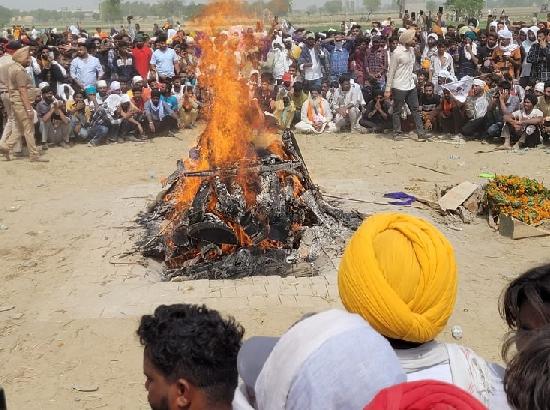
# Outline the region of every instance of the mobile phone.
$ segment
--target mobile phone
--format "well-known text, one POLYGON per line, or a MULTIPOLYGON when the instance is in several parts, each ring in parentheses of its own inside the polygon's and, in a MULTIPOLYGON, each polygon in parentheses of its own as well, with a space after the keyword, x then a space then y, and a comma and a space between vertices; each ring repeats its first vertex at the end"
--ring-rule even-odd
POLYGON ((443 6, 439 6, 438 11, 438 13, 441 13, 439 14, 443 13, 443 6))
POLYGON ((413 12, 411 14, 411 19, 414 20, 415 20, 416 14, 417 13, 413 12))

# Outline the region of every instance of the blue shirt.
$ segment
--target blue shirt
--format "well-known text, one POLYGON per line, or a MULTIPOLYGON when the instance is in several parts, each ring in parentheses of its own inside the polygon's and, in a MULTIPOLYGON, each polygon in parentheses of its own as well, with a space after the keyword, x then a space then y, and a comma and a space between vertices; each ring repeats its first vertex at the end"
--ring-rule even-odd
POLYGON ((163 95, 161 95, 160 100, 166 102, 174 112, 175 111, 178 109, 178 101, 176 96, 172 95, 168 97, 166 97, 163 95))
POLYGON ((343 47, 340 49, 335 48, 330 54, 331 72, 331 76, 338 77, 343 74, 348 72, 349 51, 343 47))
POLYGON ((97 79, 103 75, 103 69, 98 59, 94 56, 88 55, 88 57, 84 59, 78 57, 74 59, 71 63, 70 68, 70 76, 82 84, 84 88, 91 85, 95 86, 97 79))
POLYGON ((174 62, 178 58, 174 50, 170 48, 166 48, 165 52, 159 49, 154 51, 151 58, 150 64, 156 66, 157 73, 161 76, 168 77, 173 77, 175 73, 174 70, 174 62))

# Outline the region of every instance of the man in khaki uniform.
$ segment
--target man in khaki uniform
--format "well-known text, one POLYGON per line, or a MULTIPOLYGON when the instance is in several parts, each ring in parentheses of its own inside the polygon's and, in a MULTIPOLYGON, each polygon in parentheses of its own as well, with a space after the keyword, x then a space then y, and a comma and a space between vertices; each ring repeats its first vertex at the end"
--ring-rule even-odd
MULTIPOLYGON (((21 48, 21 44, 15 40, 8 43, 6 49, 6 53, 0 59, 0 96, 3 106, 4 129, 0 140, 0 144, 5 143, 11 134, 14 133, 21 137, 21 131, 16 126, 15 117, 9 96, 8 89, 8 74, 9 66, 13 65, 12 53, 21 48)), ((17 152, 21 151, 21 140, 18 139, 14 150, 17 152)))
MULTIPOLYGON (((36 145, 34 135, 34 124, 33 126, 34 113, 31 103, 36 92, 32 84, 32 82, 25 69, 30 64, 30 49, 28 46, 20 49, 14 53, 12 57, 15 62, 9 67, 8 74, 8 86, 10 99, 14 112, 17 125, 23 132, 27 145, 31 162, 48 162, 50 161, 40 158, 36 145)), ((0 144, 0 152, 5 156, 7 160, 10 160, 10 152, 16 144, 18 137, 16 133, 12 133, 5 143, 0 144)))

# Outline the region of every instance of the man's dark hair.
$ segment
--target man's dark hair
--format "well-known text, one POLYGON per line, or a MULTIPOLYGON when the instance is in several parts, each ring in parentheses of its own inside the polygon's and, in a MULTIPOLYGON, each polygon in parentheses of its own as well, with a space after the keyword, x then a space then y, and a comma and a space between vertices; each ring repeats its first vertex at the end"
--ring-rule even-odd
POLYGON ((524 101, 526 100, 530 101, 533 106, 535 106, 536 105, 538 101, 538 97, 536 95, 527 93, 529 94, 525 94, 524 101))
POLYGON ((145 348, 145 355, 159 372, 172 382, 182 377, 204 391, 210 403, 231 403, 238 382, 237 355, 241 345, 244 330, 233 318, 223 319, 219 313, 204 306, 185 304, 175 304, 173 305, 159 305, 153 315, 143 315, 137 332, 141 343, 145 348))
POLYGON ((511 83, 509 81, 505 80, 502 80, 498 83, 498 87, 506 90, 510 90, 511 88, 511 83))
POLYGON ((521 410, 543 410, 547 409, 550 402, 550 327, 546 326, 536 333, 538 334, 532 338, 522 350, 518 352, 507 367, 504 378, 504 389, 507 396, 508 402, 514 409, 521 410))
POLYGON ((537 32, 537 36, 542 33, 546 36, 548 35, 549 31, 547 28, 543 28, 541 29, 537 32))
POLYGON ((48 85, 49 86, 44 86, 41 91, 42 94, 46 94, 52 92, 52 88, 48 85))
POLYGON ((544 87, 545 89, 550 87, 550 79, 548 82, 547 80, 544 84, 544 87))
POLYGON ((503 345, 502 350, 502 356, 505 361, 511 346, 515 341, 514 334, 519 328, 519 321, 520 309, 523 304, 527 302, 543 317, 548 316, 545 312, 545 304, 550 303, 550 264, 540 266, 530 269, 512 281, 504 291, 500 299, 499 308, 500 315, 506 322, 512 333, 503 345))
POLYGON ((339 78, 339 84, 342 84, 347 81, 348 82, 352 81, 351 80, 351 75, 347 73, 343 73, 339 78))

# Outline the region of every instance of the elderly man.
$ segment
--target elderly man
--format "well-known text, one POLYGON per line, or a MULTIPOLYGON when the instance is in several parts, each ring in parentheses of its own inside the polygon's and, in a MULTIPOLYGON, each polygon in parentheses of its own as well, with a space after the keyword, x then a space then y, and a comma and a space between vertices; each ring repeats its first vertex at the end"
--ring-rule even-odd
POLYGON ((489 107, 489 99, 485 92, 485 82, 479 79, 474 79, 472 87, 472 95, 467 97, 465 104, 465 114, 467 122, 462 129, 462 134, 469 137, 476 138, 482 137, 487 129, 486 118, 487 111, 489 107))
POLYGON ((313 88, 321 87, 321 78, 328 76, 329 70, 327 53, 321 48, 319 43, 316 41, 314 33, 308 33, 306 36, 305 45, 302 50, 298 62, 299 67, 304 76, 305 83, 307 91, 313 88))
POLYGON ((353 131, 361 132, 363 129, 358 122, 361 116, 361 108, 364 103, 363 95, 360 90, 351 86, 351 79, 349 75, 342 75, 339 80, 340 86, 335 91, 334 97, 332 99, 332 109, 335 114, 335 124, 337 133, 349 127, 353 131))
POLYGON ((87 44, 79 44, 76 58, 73 59, 70 65, 70 77, 78 84, 81 89, 85 89, 88 86, 96 84, 97 80, 101 78, 104 74, 103 69, 99 61, 99 59, 93 56, 88 53, 88 47, 92 47, 91 43, 87 44))
POLYGON ((320 95, 320 87, 314 87, 311 91, 308 99, 303 104, 301 110, 301 121, 296 124, 295 127, 298 132, 320 134, 324 132, 332 132, 337 129, 332 121, 333 117, 328 101, 320 95))
POLYGON ((399 38, 400 45, 396 47, 391 57, 387 78, 385 94, 385 98, 389 99, 393 94, 393 111, 392 116, 394 132, 394 139, 401 139, 401 113, 405 102, 411 110, 415 124, 419 142, 425 140, 426 135, 420 115, 418 97, 413 75, 415 59, 415 54, 414 47, 416 43, 415 34, 415 30, 406 30, 399 38))
POLYGON ((491 58, 495 67, 503 74, 508 73, 513 79, 516 75, 516 72, 519 71, 521 64, 521 51, 518 45, 512 41, 512 33, 507 29, 498 31, 499 44, 493 52, 491 58))
POLYGON ((537 98, 531 94, 527 94, 524 99, 522 109, 516 111, 510 114, 505 114, 504 119, 506 123, 502 130, 501 137, 505 138, 503 145, 498 148, 505 149, 512 149, 511 143, 512 139, 517 140, 513 148, 518 150, 522 144, 530 147, 534 147, 540 144, 540 137, 541 137, 539 125, 543 123, 544 120, 542 111, 536 108, 534 108, 537 102, 537 98))
MULTIPOLYGON (((31 104, 34 101, 35 91, 32 86, 31 79, 27 76, 26 68, 30 62, 30 48, 27 46, 16 51, 13 55, 14 64, 9 67, 8 74, 8 83, 9 95, 14 111, 17 127, 23 131, 29 152, 31 162, 49 162, 48 160, 40 158, 35 142, 33 121, 34 117, 34 111, 31 104)), ((16 144, 19 137, 16 133, 12 133, 5 143, 0 144, 0 152, 5 156, 7 160, 11 160, 10 152, 16 144)))

